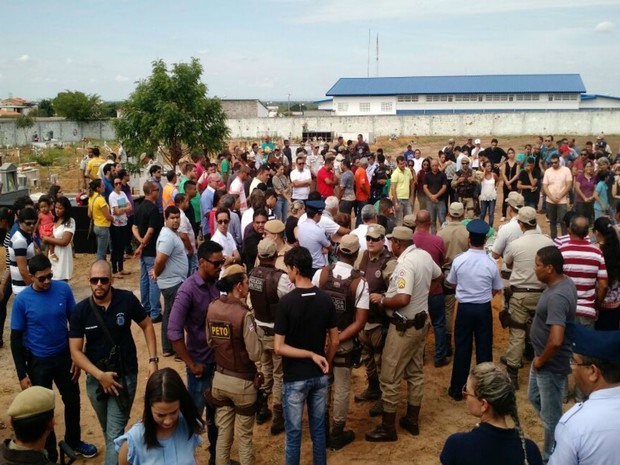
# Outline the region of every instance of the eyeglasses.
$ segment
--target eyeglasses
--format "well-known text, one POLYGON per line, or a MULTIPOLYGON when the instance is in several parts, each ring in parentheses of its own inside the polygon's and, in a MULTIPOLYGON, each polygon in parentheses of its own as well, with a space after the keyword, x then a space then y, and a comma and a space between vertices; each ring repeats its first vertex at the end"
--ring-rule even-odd
POLYGON ((298 166, 302 166, 305 165, 305 162, 298 162, 297 164, 298 166))
POLYGON ((370 236, 366 236, 366 241, 369 242, 378 242, 383 241, 383 237, 379 236, 381 237, 375 238, 370 236))
POLYGON ((108 277, 91 277, 89 280, 90 284, 92 285, 96 285, 100 283, 103 285, 106 285, 110 283, 110 278, 108 277))
POLYGON ((210 263, 216 268, 218 268, 224 265, 225 261, 226 260, 217 260, 215 261, 207 259, 205 260, 210 263))
POLYGON ((475 394, 472 394, 467 391, 467 385, 464 385, 462 389, 462 393, 463 397, 476 397, 475 394))
POLYGON ((115 182, 114 185, 120 185, 123 183, 119 182, 115 182))
POLYGON ((50 272, 49 274, 42 276, 35 276, 35 278, 38 282, 42 284, 46 281, 48 280, 51 281, 53 277, 53 273, 50 272))
POLYGON ((30 226, 34 226, 36 222, 37 221, 24 221, 23 224, 30 227, 30 226))
POLYGON ((463 162, 460 164, 465 165, 469 165, 469 162, 463 162))
POLYGON ((569 364, 572 366, 590 366, 593 364, 589 363, 581 363, 577 362, 574 358, 571 357, 569 360, 569 364))
POLYGON ((220 224, 229 224, 230 220, 217 220, 217 223, 220 224))

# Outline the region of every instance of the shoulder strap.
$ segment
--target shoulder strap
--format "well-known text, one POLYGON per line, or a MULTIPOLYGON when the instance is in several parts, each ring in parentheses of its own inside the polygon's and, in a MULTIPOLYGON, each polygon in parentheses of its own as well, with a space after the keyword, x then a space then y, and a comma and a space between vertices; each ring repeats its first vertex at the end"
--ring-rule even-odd
POLYGON ((318 287, 322 289, 329 278, 331 273, 333 269, 333 265, 328 265, 330 266, 324 267, 321 271, 321 273, 319 279, 319 285, 318 287))
POLYGON ((354 305, 356 309, 358 304, 361 298, 365 287, 362 287, 359 297, 356 298, 356 293, 360 283, 365 286, 367 282, 361 275, 358 270, 353 270, 351 276, 352 280, 351 284, 351 288, 352 295, 355 300, 355 304, 354 305))
POLYGON ((361 261, 360 262, 358 266, 358 269, 361 271, 366 269, 369 259, 369 254, 368 250, 365 250, 362 255, 361 261))
POLYGON ((93 300, 92 295, 89 299, 90 306, 102 330, 108 341, 112 346, 116 346, 117 344, 112 337, 112 336, 100 313, 93 300))

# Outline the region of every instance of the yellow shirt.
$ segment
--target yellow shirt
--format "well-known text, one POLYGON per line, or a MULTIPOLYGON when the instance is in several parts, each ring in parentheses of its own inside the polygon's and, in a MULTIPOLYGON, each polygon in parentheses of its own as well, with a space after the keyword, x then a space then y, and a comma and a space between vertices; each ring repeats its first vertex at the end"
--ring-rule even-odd
POLYGON ((410 195, 410 190, 411 182, 413 177, 411 171, 406 167, 403 172, 398 167, 393 173, 391 177, 391 184, 396 186, 396 195, 398 199, 409 199, 410 195))
POLYGON ((102 211, 105 206, 109 208, 108 204, 103 196, 99 194, 94 194, 89 200, 89 210, 93 219, 93 225, 100 227, 110 227, 111 221, 107 220, 102 211))
POLYGON ((91 180, 98 179, 99 177, 98 173, 100 165, 101 166, 106 160, 103 158, 99 157, 91 159, 88 163, 86 170, 88 175, 90 175, 91 180))

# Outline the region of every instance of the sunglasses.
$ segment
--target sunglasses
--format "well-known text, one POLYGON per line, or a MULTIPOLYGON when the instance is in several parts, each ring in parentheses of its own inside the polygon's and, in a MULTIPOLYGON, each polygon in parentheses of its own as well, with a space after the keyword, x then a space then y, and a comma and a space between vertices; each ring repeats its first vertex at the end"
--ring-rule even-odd
POLYGON ((231 220, 218 220, 217 223, 220 224, 229 224, 229 221, 231 220))
POLYGON ((376 238, 368 236, 366 236, 366 241, 369 242, 378 242, 383 241, 383 239, 382 237, 376 238))
POLYGON ((50 272, 49 274, 42 276, 36 276, 35 278, 38 282, 42 284, 46 281, 48 280, 51 281, 53 277, 53 273, 50 272))
POLYGON ((114 185, 120 185, 123 183, 119 182, 115 182, 114 185))
POLYGON ((37 221, 24 221, 23 224, 27 226, 34 226, 36 222, 37 221))
POLYGON ((218 268, 224 265, 225 261, 226 260, 212 260, 206 259, 206 261, 210 263, 216 268, 218 268))
POLYGON ((110 278, 108 277, 91 277, 89 280, 90 284, 92 285, 96 285, 100 283, 103 285, 106 285, 110 283, 110 278))
POLYGON ((305 165, 305 162, 298 162, 297 164, 298 166, 302 166, 305 165))

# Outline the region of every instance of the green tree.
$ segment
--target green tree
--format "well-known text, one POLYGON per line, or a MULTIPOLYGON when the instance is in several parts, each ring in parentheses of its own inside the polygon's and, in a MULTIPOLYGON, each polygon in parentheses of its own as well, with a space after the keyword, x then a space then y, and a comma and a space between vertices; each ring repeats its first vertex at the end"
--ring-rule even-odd
POLYGON ((229 134, 224 113, 219 100, 207 97, 207 86, 200 80, 203 68, 197 59, 192 58, 191 62, 174 64, 170 70, 162 60, 152 62, 152 75, 139 83, 127 101, 122 106, 122 117, 114 121, 118 138, 130 154, 136 154, 146 151, 153 152, 161 145, 168 149, 171 163, 175 167, 183 153, 183 149, 191 150, 205 148, 216 151, 222 149, 229 134))
POLYGON ((58 94, 54 99, 52 103, 54 108, 58 114, 70 120, 79 121, 85 121, 100 118, 101 110, 101 100, 99 96, 95 94, 88 95, 79 91, 71 91, 67 90, 58 94))
POLYGON ((27 145, 29 141, 28 134, 28 130, 33 127, 35 123, 33 118, 31 116, 23 114, 16 118, 15 123, 17 129, 22 129, 24 134, 24 139, 27 145))
POLYGON ((40 117, 51 117, 55 115, 55 112, 53 107, 52 100, 48 99, 43 99, 38 103, 36 111, 36 115, 40 117))

